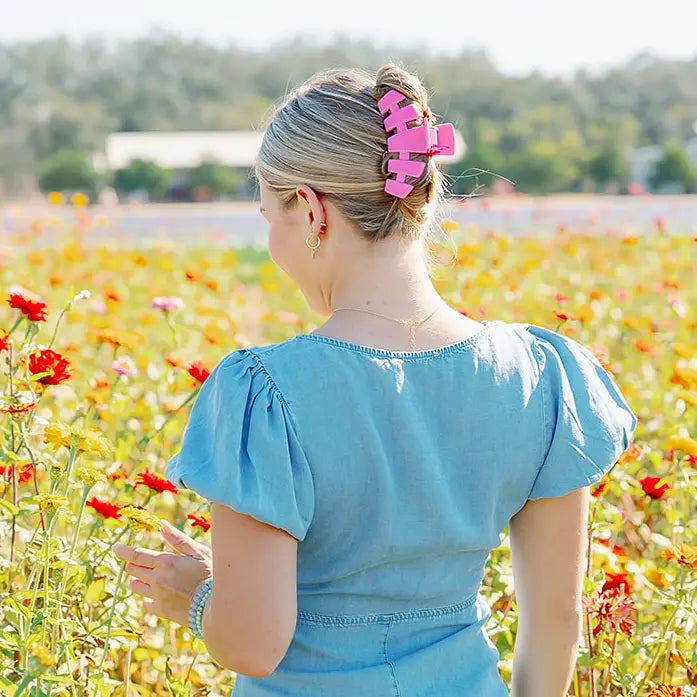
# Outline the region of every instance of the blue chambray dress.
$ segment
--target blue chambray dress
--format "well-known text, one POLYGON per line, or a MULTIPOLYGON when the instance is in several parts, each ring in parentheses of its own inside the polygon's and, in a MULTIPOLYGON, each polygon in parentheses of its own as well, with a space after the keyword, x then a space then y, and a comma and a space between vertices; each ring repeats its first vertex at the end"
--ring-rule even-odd
POLYGON ((638 421, 613 379, 586 347, 570 338, 537 325, 486 319, 471 337, 439 349, 405 352, 375 348, 305 333, 275 344, 233 351, 221 359, 203 385, 192 408, 179 451, 168 461, 165 474, 171 482, 288 532, 299 540, 297 567, 298 610, 296 630, 288 651, 276 670, 264 679, 238 675, 232 697, 504 697, 509 694, 497 666, 498 652, 485 630, 491 611, 480 592, 486 560, 512 516, 530 499, 559 496, 594 483, 611 470, 630 442, 638 421))

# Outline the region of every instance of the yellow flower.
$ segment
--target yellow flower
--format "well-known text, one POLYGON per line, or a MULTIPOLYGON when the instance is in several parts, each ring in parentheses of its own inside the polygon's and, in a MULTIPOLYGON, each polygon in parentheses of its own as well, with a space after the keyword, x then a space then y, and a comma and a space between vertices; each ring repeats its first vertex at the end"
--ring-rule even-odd
POLYGON ((667 578, 667 574, 665 570, 657 567, 653 567, 646 571, 645 574, 646 578, 654 585, 657 587, 662 588, 668 587, 670 584, 667 578))
POLYGON ((42 666, 49 667, 55 665, 56 661, 54 656, 48 648, 42 644, 35 642, 32 646, 32 656, 36 658, 42 666))
POLYGON ((692 546, 682 543, 678 545, 671 545, 659 555, 669 560, 674 559, 680 563, 689 566, 693 568, 697 568, 697 546, 692 546))
POLYGON ((448 219, 441 222, 441 227, 444 231, 449 232, 457 231, 459 227, 458 223, 452 219, 448 219))
POLYGON ((103 482, 108 480, 104 473, 97 469, 88 465, 82 465, 76 473, 77 478, 83 481, 87 484, 92 485, 98 482, 103 482))
POLYGON ((39 494, 34 496, 32 500, 39 505, 41 510, 46 510, 50 513, 55 513, 56 510, 69 504, 67 497, 55 494, 39 494))
POLYGON ((681 341, 676 341, 673 345, 673 351, 678 355, 684 358, 689 359, 693 357, 697 351, 697 349, 686 343, 681 341))
POLYGON ((666 441, 666 447, 682 451, 693 456, 697 456, 697 441, 689 437, 684 437, 676 435, 672 435, 666 441))
POLYGON ((62 193, 53 191, 49 193, 47 197, 49 204, 54 205, 62 205, 65 199, 62 193))
POLYGON ((677 392, 677 397, 681 399, 690 405, 697 406, 697 390, 688 390, 684 389, 677 392))
POLYGON ((84 193, 76 192, 71 197, 71 202, 73 206, 78 207, 82 207, 86 206, 89 202, 88 197, 84 193))
POLYGON ((93 454, 105 456, 110 454, 110 449, 107 442, 99 431, 91 428, 85 429, 75 426, 68 425, 60 421, 48 424, 44 428, 44 442, 54 446, 56 449, 61 446, 68 448, 75 447, 78 452, 83 451, 93 454))
POLYGON ((153 531, 161 530, 161 524, 159 518, 146 510, 132 505, 128 505, 119 509, 119 513, 128 519, 136 531, 144 530, 153 531))
POLYGON ((51 445, 55 446, 56 449, 61 446, 70 447, 70 443, 71 431, 70 426, 61 422, 48 423, 44 428, 44 442, 51 445))

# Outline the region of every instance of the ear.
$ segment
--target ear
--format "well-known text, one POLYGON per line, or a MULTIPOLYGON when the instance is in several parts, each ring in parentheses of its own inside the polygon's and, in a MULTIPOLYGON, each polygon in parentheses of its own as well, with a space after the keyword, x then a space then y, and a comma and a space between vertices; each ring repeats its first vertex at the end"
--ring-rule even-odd
POLYGON ((308 226, 313 228, 318 227, 314 232, 319 232, 319 226, 321 222, 326 221, 326 212, 318 194, 310 187, 304 184, 297 187, 297 194, 301 202, 308 206, 308 226))

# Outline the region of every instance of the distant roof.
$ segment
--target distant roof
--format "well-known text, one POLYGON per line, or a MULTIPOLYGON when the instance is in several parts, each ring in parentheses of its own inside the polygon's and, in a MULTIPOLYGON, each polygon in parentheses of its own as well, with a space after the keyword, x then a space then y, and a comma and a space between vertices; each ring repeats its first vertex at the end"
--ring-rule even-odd
MULTIPOLYGON (((107 136, 103 154, 97 154, 94 165, 100 170, 108 169, 115 170, 126 166, 133 160, 139 158, 152 161, 165 168, 178 169, 193 167, 207 160, 214 160, 222 164, 235 167, 253 167, 264 133, 260 131, 164 131, 162 132, 118 132, 107 136)), ((457 162, 463 158, 467 149, 461 134, 455 131, 456 151, 455 156, 436 156, 436 161, 457 162)))
POLYGON ((172 169, 193 167, 206 160, 214 160, 222 164, 238 167, 249 167, 253 166, 263 135, 261 131, 186 131, 182 132, 117 132, 106 137, 104 154, 107 166, 112 170, 127 166, 130 161, 139 158, 153 161, 163 167, 172 169))

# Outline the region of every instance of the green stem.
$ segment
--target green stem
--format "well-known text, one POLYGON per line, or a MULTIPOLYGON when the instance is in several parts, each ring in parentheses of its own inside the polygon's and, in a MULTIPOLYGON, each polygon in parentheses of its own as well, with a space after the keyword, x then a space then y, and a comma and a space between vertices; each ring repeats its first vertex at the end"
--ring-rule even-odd
POLYGON ((68 494, 70 483, 70 477, 72 468, 76 459, 77 453, 77 447, 71 444, 69 451, 68 461, 67 461, 65 470, 66 487, 65 485, 64 495, 68 494))
MULTIPOLYGON (((125 565, 126 561, 125 560, 120 563, 120 569, 113 597, 113 600, 109 617, 107 623, 107 633, 104 642, 104 648, 98 670, 98 674, 102 672, 105 658, 108 652, 109 642, 112 622, 118 598, 125 565)), ((136 530, 132 529, 128 537, 127 546, 131 546, 136 530)))
POLYGON ((27 688, 34 678, 30 673, 25 673, 16 690, 13 697, 20 697, 25 690, 27 688))
POLYGON ((72 544, 64 572, 58 597, 58 601, 56 607, 56 615, 53 628, 52 641, 52 645, 55 652, 58 621, 61 614, 61 604, 66 588, 71 565, 76 547, 80 529, 81 521, 85 507, 85 503, 92 485, 84 485, 83 492, 76 521, 72 544))
POLYGON ((16 329, 22 321, 24 317, 24 315, 20 313, 15 323, 12 327, 8 332, 8 336, 12 334, 16 329))
MULTIPOLYGON (((679 609, 680 609, 683 592, 682 584, 685 577, 685 567, 681 567, 678 572, 678 590, 674 608, 666 623, 662 633, 663 637, 660 643, 661 647, 666 643, 666 636, 679 609)), ((636 689, 638 695, 645 682, 650 676, 662 652, 660 647, 656 651, 650 665, 636 689)))
POLYGON ((137 447, 142 448, 160 432, 161 432, 170 420, 184 407, 198 394, 199 388, 195 389, 197 390, 192 391, 182 404, 174 411, 168 414, 161 426, 151 434, 143 436, 137 443, 137 447))

